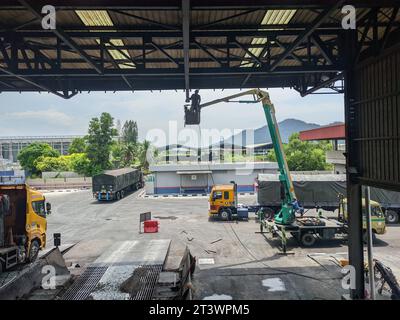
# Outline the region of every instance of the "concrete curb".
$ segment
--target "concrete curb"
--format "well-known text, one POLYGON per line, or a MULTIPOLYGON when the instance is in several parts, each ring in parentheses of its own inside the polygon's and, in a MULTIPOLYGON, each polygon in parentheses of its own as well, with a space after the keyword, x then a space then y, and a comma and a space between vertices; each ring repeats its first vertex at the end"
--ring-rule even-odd
MULTIPOLYGON (((197 194, 160 194, 148 195, 144 193, 139 195, 138 196, 138 197, 145 198, 157 199, 172 198, 204 198, 209 197, 209 194, 205 193, 197 194)), ((250 196, 255 195, 255 192, 251 192, 247 193, 237 193, 241 196, 250 196)))
POLYGON ((90 190, 86 188, 82 188, 80 189, 57 189, 49 190, 41 189, 37 191, 40 191, 42 193, 67 193, 83 191, 90 190))

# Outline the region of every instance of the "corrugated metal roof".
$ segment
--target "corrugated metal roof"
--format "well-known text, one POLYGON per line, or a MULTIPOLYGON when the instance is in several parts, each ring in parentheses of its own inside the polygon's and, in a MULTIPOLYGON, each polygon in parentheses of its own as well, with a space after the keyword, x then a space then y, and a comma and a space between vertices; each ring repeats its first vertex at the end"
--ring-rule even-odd
MULTIPOLYGON (((175 8, 167 10, 152 10, 148 9, 134 10, 120 9, 123 13, 112 10, 94 10, 67 8, 62 7, 57 10, 57 27, 67 32, 73 32, 72 40, 79 46, 83 46, 84 53, 98 63, 101 58, 98 39, 100 33, 96 32, 96 38, 79 37, 80 32, 90 36, 90 32, 108 30, 116 33, 110 40, 116 48, 106 44, 108 55, 104 56, 107 62, 112 56, 114 63, 104 62, 103 67, 115 70, 115 62, 121 68, 136 68, 131 59, 143 64, 143 37, 147 40, 145 52, 146 68, 174 69, 179 68, 162 51, 152 48, 149 42, 153 42, 181 64, 183 59, 181 28, 182 24, 182 12, 175 8), (133 38, 123 35, 125 30, 138 32, 138 36, 133 38), (174 36, 168 37, 162 35, 174 28, 174 36)), ((251 36, 252 32, 277 28, 277 32, 299 24, 306 25, 312 23, 323 9, 304 8, 290 9, 254 9, 250 7, 246 9, 199 9, 195 7, 190 13, 191 27, 199 36, 193 39, 205 46, 212 55, 221 60, 223 67, 227 61, 228 49, 224 46, 230 46, 231 60, 228 67, 247 66, 257 68, 259 64, 254 61, 252 54, 265 62, 266 48, 254 47, 271 43, 270 55, 273 62, 285 51, 274 43, 274 34, 269 39, 263 35, 251 36), (236 40, 245 46, 252 55, 229 41, 235 38, 234 33, 237 29, 238 34, 236 40), (217 36, 207 36, 207 32, 218 32, 217 36), (225 33, 231 32, 231 38, 226 37, 225 33)), ((3 28, 13 29, 33 19, 34 15, 27 10, 2 10, 0 3, 0 20, 3 28)), ((38 46, 39 52, 55 62, 57 58, 56 37, 45 37, 27 35, 22 40, 31 42, 32 47, 38 46)), ((190 69, 222 67, 209 54, 192 43, 190 51, 190 69)), ((67 60, 62 63, 62 68, 80 69, 93 69, 78 52, 73 49, 63 42, 61 56, 67 60)), ((340 10, 336 10, 329 20, 324 23, 325 29, 339 24, 343 15, 340 10)), ((302 31, 299 27, 296 36, 277 35, 277 41, 288 47, 302 31)), ((393 9, 384 7, 378 15, 378 22, 388 23, 393 9)), ((28 25, 22 29, 45 34, 38 21, 28 25)), ((308 53, 304 43, 293 51, 297 56, 305 58, 308 53)), ((290 56, 278 66, 298 66, 299 62, 290 56)), ((25 55, 21 50, 18 54, 20 67, 27 69, 27 63, 22 61, 25 55)), ((362 18, 370 9, 361 7, 357 12, 357 19, 362 18)), ((337 35, 320 35, 323 42, 334 40, 337 35)), ((311 46, 311 54, 324 57, 315 46, 311 46)), ((35 57, 33 50, 27 48, 26 55, 32 61, 35 57)), ((383 35, 387 26, 381 26, 377 28, 380 39, 383 35)), ((334 55, 338 55, 338 49, 331 48, 334 55)), ((371 29, 366 39, 373 37, 371 29)), ((400 22, 400 12, 395 19, 400 22)), ((6 51, 10 56, 11 50, 6 47, 6 51)), ((0 59, 4 58, 0 50, 0 59)), ((110 32, 104 38, 110 37, 110 32)))

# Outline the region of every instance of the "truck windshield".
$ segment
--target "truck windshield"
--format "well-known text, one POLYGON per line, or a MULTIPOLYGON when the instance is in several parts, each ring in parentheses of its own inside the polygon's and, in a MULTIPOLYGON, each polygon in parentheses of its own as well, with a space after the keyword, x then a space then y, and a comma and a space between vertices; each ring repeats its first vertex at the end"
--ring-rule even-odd
POLYGON ((222 199, 222 191, 214 191, 212 199, 214 200, 221 199, 222 199))
MULTIPOLYGON (((384 217, 384 215, 381 208, 378 206, 371 206, 371 216, 380 217, 380 218, 384 217)), ((365 207, 363 207, 362 211, 364 218, 366 215, 366 211, 365 207)))
POLYGON ((42 217, 46 217, 45 204, 44 200, 39 200, 41 201, 33 201, 32 203, 32 207, 35 213, 42 217))
POLYGON ((377 206, 372 206, 371 209, 371 215, 373 216, 380 217, 384 217, 384 215, 381 209, 381 207, 377 206))

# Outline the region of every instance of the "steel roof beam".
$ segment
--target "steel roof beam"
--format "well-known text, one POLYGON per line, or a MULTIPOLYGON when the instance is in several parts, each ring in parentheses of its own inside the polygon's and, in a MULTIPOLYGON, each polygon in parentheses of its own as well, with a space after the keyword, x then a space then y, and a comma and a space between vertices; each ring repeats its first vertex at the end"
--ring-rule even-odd
POLYGON ((335 60, 335 58, 323 41, 320 39, 318 35, 312 35, 311 38, 312 41, 324 57, 329 64, 333 64, 335 60))
POLYGON ((396 18, 399 11, 399 8, 393 8, 393 10, 389 20, 389 23, 386 28, 383 36, 381 42, 379 54, 382 54, 383 51, 386 46, 386 44, 390 34, 390 32, 392 29, 396 18))
POLYGON ((301 96, 303 97, 307 95, 311 94, 320 89, 325 88, 330 85, 344 78, 344 74, 342 73, 340 73, 335 76, 327 80, 322 82, 315 86, 305 91, 301 92, 301 96))
POLYGON ((263 64, 263 62, 256 56, 250 51, 239 42, 236 40, 235 39, 234 44, 235 44, 240 48, 246 52, 252 59, 255 63, 258 63, 261 67, 263 64))
POLYGON ((193 41, 196 46, 210 57, 211 59, 212 60, 217 63, 221 66, 224 64, 217 58, 205 47, 200 43, 196 41, 193 41))
POLYGON ((68 97, 63 94, 61 94, 55 90, 48 87, 42 84, 38 83, 23 76, 14 74, 14 73, 0 66, 0 71, 10 76, 14 77, 31 85, 35 87, 44 91, 50 92, 56 95, 65 99, 68 99, 68 97))
POLYGON ((175 64, 179 67, 179 63, 168 53, 161 47, 154 43, 155 42, 150 42, 151 45, 158 51, 159 51, 165 55, 168 59, 170 61, 175 64))
POLYGON ((178 31, 179 30, 180 30, 179 26, 170 25, 162 23, 149 19, 133 14, 129 12, 125 12, 121 10, 110 10, 108 11, 116 13, 130 17, 147 22, 154 25, 159 26, 165 29, 178 31))
POLYGON ((341 0, 334 5, 324 10, 310 25, 307 29, 300 34, 297 38, 288 48, 271 66, 272 71, 282 63, 286 58, 288 56, 292 53, 295 48, 299 45, 317 29, 324 21, 332 15, 343 2, 343 0, 341 0))
MULTIPOLYGON (((99 75, 94 71, 90 69, 63 69, 55 71, 50 69, 41 70, 33 70, 19 69, 16 75, 34 77, 65 76, 65 77, 72 76, 96 76, 100 79, 112 76, 119 76, 123 75, 132 76, 177 76, 184 75, 184 70, 182 66, 179 68, 151 68, 146 70, 140 69, 105 69, 103 74, 99 75)), ((341 72, 344 67, 340 64, 334 65, 326 65, 298 66, 278 67, 273 72, 264 68, 248 67, 250 68, 235 67, 196 68, 191 70, 191 74, 196 75, 236 75, 259 74, 273 74, 326 73, 341 72)), ((0 74, 0 77, 5 76, 0 74)))
MULTIPOLYGON (((100 39, 100 43, 102 50, 103 54, 105 53, 107 56, 109 60, 108 61, 113 65, 115 69, 120 69, 119 66, 119 65, 111 55, 107 49, 103 40, 103 38, 100 39)), ((132 91, 134 90, 133 86, 130 82, 125 75, 121 75, 121 77, 123 80, 132 91)), ((111 42, 107 42, 113 47, 115 47, 111 42)), ((129 59, 130 60, 131 60, 130 56, 129 59)), ((118 48, 117 50, 119 51, 118 48)), ((136 67, 136 64, 135 65, 136 67)))
MULTIPOLYGON (((301 58, 301 57, 297 55, 293 52, 291 52, 290 55, 292 57, 302 65, 304 64, 304 62, 301 58)), ((278 44, 279 47, 285 50, 287 50, 287 47, 280 42, 280 41, 276 39, 274 40, 276 44, 278 44)), ((308 55, 304 58, 308 58, 309 57, 308 55)))
MULTIPOLYGON (((136 66, 137 66, 136 62, 127 54, 118 46, 118 47, 114 45, 111 41, 106 42, 115 50, 119 52, 122 55, 128 60, 136 66)), ((114 60, 112 57, 111 58, 114 60)))
MULTIPOLYGON (((62 30, 60 28, 56 28, 56 29, 50 31, 52 32, 60 38, 65 43, 72 49, 81 55, 86 62, 98 73, 101 74, 102 72, 101 70, 87 53, 80 49, 78 44, 77 44, 62 30)), ((18 0, 22 5, 39 19, 42 19, 42 14, 38 11, 31 5, 25 0, 18 0)))
MULTIPOLYGON (((66 29, 63 33, 70 38, 95 39, 101 37, 115 38, 117 36, 122 39, 129 38, 140 38, 144 37, 163 38, 182 38, 182 31, 179 32, 167 30, 163 31, 151 30, 146 31, 124 30, 91 31, 86 29, 70 31, 66 29)), ((265 37, 288 36, 298 36, 300 30, 292 30, 288 29, 278 30, 260 30, 233 30, 229 31, 223 30, 212 30, 190 31, 191 38, 209 38, 213 37, 217 38, 224 37, 253 37, 260 38, 265 37)), ((33 30, 19 30, 15 32, 21 37, 35 37, 39 38, 50 37, 55 33, 50 30, 31 29, 33 30)), ((332 29, 317 29, 313 31, 319 35, 336 36, 344 34, 346 30, 332 29)), ((0 32, 0 36, 6 36, 7 32, 0 32)))
MULTIPOLYGON (((226 17, 216 20, 206 24, 201 25, 193 26, 193 30, 197 28, 200 29, 206 28, 222 22, 223 22, 245 15, 258 11, 260 10, 258 9, 251 9, 253 10, 249 10, 236 14, 226 17)), ((258 27, 259 29, 259 26, 258 27)))

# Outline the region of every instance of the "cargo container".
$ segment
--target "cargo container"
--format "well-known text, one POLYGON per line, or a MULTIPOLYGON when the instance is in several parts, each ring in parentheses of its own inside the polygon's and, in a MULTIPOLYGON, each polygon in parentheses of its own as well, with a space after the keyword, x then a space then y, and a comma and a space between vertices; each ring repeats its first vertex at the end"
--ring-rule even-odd
POLYGON ((108 170, 100 174, 93 176, 92 181, 92 189, 94 198, 100 201, 106 200, 104 201, 118 200, 122 198, 130 191, 136 190, 142 188, 144 185, 142 172, 138 169, 128 168, 121 168, 123 169, 108 170))

